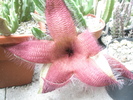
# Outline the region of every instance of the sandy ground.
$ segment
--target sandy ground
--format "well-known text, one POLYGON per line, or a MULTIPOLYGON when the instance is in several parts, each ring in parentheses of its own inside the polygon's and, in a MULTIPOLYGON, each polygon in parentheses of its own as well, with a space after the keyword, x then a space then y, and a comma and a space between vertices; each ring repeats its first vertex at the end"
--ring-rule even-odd
POLYGON ((104 87, 97 88, 95 87, 88 86, 85 84, 81 82, 77 79, 76 79, 71 83, 67 84, 67 85, 52 92, 51 92, 44 94, 38 94, 39 86, 39 73, 42 66, 43 65, 36 65, 36 66, 33 78, 33 82, 30 84, 22 86, 13 87, 2 89, 0 89, 0 100, 112 100, 108 94, 107 93, 104 87))

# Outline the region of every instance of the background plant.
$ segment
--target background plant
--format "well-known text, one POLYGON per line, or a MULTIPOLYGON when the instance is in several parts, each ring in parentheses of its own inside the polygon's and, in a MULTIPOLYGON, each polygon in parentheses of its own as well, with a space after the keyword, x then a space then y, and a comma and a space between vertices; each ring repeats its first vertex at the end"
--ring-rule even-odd
POLYGON ((107 23, 110 19, 112 15, 113 7, 114 9, 115 0, 71 0, 71 2, 74 1, 76 6, 83 15, 84 16, 88 14, 93 14, 102 19, 107 23))
MULTIPOLYGON (((32 16, 34 20, 35 20, 39 23, 41 23, 45 24, 45 27, 44 28, 48 27, 46 25, 45 13, 44 15, 45 9, 45 0, 33 0, 33 1, 35 8, 35 12, 30 14, 32 15, 32 16)), ((34 27, 32 29, 32 34, 38 39, 45 39, 50 40, 51 38, 49 34, 47 34, 48 32, 47 31, 43 32, 41 29, 34 27)))
POLYGON ((93 3, 94 5, 94 0, 73 0, 78 8, 79 8, 80 12, 82 12, 83 15, 88 15, 86 14, 93 13, 94 12, 94 8, 93 3))
POLYGON ((106 23, 108 23, 111 17, 112 17, 112 13, 114 8, 114 6, 116 2, 115 0, 95 0, 96 2, 95 6, 95 10, 94 14, 98 17, 102 18, 105 22, 106 23), (98 1, 98 2, 97 3, 97 1, 98 1))
MULTIPOLYGON (((75 2, 72 0, 64 0, 64 1, 68 7, 72 15, 75 22, 75 26, 76 24, 79 29, 87 28, 87 26, 84 17, 83 19, 83 14, 82 14, 77 6, 76 7, 76 2, 75 2)), ((31 13, 32 16, 35 20, 44 24, 46 24, 45 17, 45 13, 44 15, 45 9, 45 0, 33 0, 35 7, 35 13, 31 13)), ((32 28, 32 32, 34 36, 38 39, 47 39, 45 38, 46 36, 48 37, 50 36, 46 33, 48 32, 41 32, 43 31, 38 28, 32 28)))
MULTIPOLYGON (((112 15, 113 8, 114 6, 115 0, 64 0, 64 1, 70 12, 72 16, 74 21, 75 21, 75 25, 77 26, 77 30, 80 31, 81 31, 85 29, 87 29, 88 26, 87 25, 86 20, 84 16, 86 16, 88 14, 93 14, 100 18, 101 18, 107 23, 110 19, 112 15)), ((39 22, 44 22, 42 23, 46 24, 45 19, 44 12, 45 10, 45 0, 33 0, 35 5, 35 10, 36 10, 38 14, 32 13, 32 17, 39 22), (44 5, 42 5, 43 3, 44 5)), ((35 30, 35 27, 33 30, 34 33, 32 33, 37 35, 38 31, 36 31, 40 29, 35 30)), ((37 37, 40 36, 39 34, 37 37)))
POLYGON ((0 21, 0 25, 1 25, 0 29, 0 33, 2 33, 2 35, 9 35, 15 32, 19 26, 20 23, 23 22, 31 20, 32 17, 31 17, 30 13, 33 12, 34 12, 34 8, 33 1, 31 0, 3 0, 5 1, 1 1, 1 8, 0 21))
POLYGON ((132 0, 130 2, 126 0, 122 0, 121 2, 117 2, 115 5, 115 7, 113 11, 113 15, 111 24, 110 28, 111 26, 111 34, 113 38, 125 37, 126 36, 127 38, 128 34, 125 33, 124 30, 126 28, 131 24, 131 19, 130 21, 131 17, 131 12, 133 4, 132 5, 132 0))
POLYGON ((39 22, 41 22, 46 23, 45 18, 45 13, 44 15, 45 7, 45 0, 33 0, 33 2, 35 7, 35 11, 36 12, 32 13, 31 14, 34 19, 35 20, 39 22))

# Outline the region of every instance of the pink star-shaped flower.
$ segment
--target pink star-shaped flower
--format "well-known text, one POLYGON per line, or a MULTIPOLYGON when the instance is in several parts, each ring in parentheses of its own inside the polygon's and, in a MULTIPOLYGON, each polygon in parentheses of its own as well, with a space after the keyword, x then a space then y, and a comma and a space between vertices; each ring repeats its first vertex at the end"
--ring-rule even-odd
POLYGON ((97 43, 96 39, 91 35, 93 34, 88 31, 87 30, 82 33, 78 35, 72 18, 70 13, 63 0, 46 0, 46 19, 48 27, 50 34, 53 39, 54 40, 34 40, 25 42, 9 47, 5 48, 8 50, 18 56, 28 61, 38 63, 52 63, 49 69, 45 78, 43 78, 44 82, 43 87, 43 93, 49 92, 55 90, 55 89, 63 86, 69 82, 71 77, 74 76, 76 77, 83 82, 89 85, 94 86, 106 86, 111 84, 118 83, 117 82, 112 73, 111 69, 120 68, 117 71, 121 73, 122 75, 127 77, 133 79, 133 75, 119 62, 112 58, 108 55, 103 55, 101 61, 106 62, 101 64, 96 60, 99 52, 100 52, 101 48, 97 43), (110 70, 109 73, 105 71, 106 68, 110 70), (107 67, 103 68, 101 67, 104 66, 109 65, 107 67), (110 69, 108 67, 110 64, 110 69))

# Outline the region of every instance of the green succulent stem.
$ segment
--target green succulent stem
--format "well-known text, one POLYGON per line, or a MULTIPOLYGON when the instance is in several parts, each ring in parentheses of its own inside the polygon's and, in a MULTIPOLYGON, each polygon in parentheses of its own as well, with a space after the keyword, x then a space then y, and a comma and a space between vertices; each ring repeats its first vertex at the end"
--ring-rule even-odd
MULTIPOLYGON (((32 17, 31 17, 30 13, 33 12, 34 12, 34 8, 33 1, 31 0, 3 0, 1 6, 2 10, 1 8, 1 18, 5 18, 3 19, 9 24, 4 24, 9 26, 4 26, 6 27, 10 27, 9 30, 10 30, 10 34, 9 35, 16 32, 17 28, 18 28, 20 23, 22 22, 31 20, 32 17)), ((1 31, 0 31, 2 35, 6 35, 5 32, 1 31)))
POLYGON ((44 16, 45 6, 45 0, 33 0, 34 6, 35 4, 35 9, 40 15, 44 16))
POLYGON ((112 15, 112 12, 114 8, 115 0, 106 0, 106 4, 104 5, 106 5, 104 9, 104 11, 101 17, 106 23, 107 23, 112 15))
POLYGON ((74 3, 74 0, 64 0, 65 3, 68 8, 69 9, 72 16, 75 22, 75 26, 76 24, 78 28, 81 29, 86 29, 87 27, 87 25, 82 13, 81 12, 78 6, 76 6, 76 3, 79 3, 79 1, 75 1, 74 3))
POLYGON ((95 0, 96 2, 96 6, 98 7, 95 7, 95 13, 97 17, 99 17, 105 21, 105 23, 108 23, 111 17, 112 17, 112 13, 114 8, 115 2, 115 0, 100 0, 102 1, 95 0))

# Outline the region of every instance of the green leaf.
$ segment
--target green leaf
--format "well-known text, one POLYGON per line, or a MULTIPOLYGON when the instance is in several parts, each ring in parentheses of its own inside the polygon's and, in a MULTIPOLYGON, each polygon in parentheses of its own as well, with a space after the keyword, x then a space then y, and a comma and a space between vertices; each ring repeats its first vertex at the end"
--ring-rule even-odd
POLYGON ((38 28, 33 27, 32 30, 31 28, 32 33, 35 37, 36 38, 40 40, 52 40, 52 37, 48 34, 45 33, 38 28))
POLYGON ((44 36, 44 31, 43 33, 40 29, 33 27, 32 30, 31 30, 33 35, 38 39, 43 39, 45 35, 44 36))

